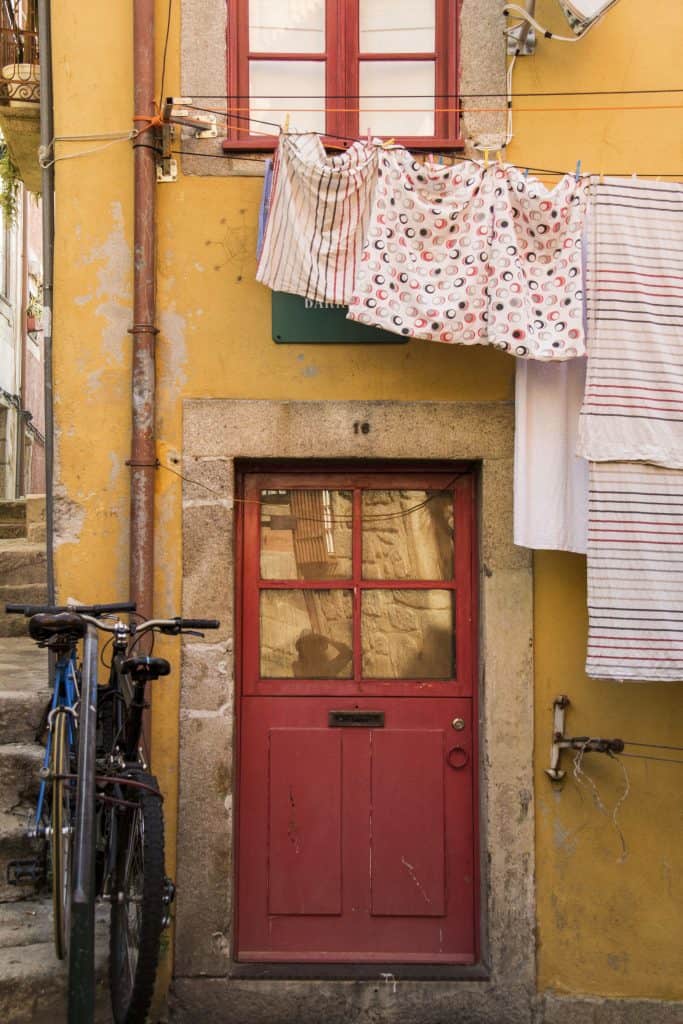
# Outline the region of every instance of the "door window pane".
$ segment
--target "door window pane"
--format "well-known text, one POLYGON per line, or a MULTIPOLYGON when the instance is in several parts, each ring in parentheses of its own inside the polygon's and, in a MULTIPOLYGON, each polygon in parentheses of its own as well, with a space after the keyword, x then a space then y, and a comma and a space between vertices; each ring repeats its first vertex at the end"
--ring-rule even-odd
POLYGON ((387 590, 365 591, 362 596, 361 625, 362 674, 365 679, 451 679, 455 676, 454 604, 452 591, 436 590, 387 590))
POLYGON ((250 48, 251 52, 322 53, 325 48, 325 0, 249 0, 249 30, 250 48))
POLYGON ((360 33, 359 37, 361 53, 392 53, 433 52, 435 47, 435 0, 422 0, 418 3, 413 0, 360 0, 360 33))
POLYGON ((265 124, 259 124, 257 120, 274 122, 282 126, 288 110, 290 114, 290 130, 304 132, 311 131, 323 133, 325 128, 325 61, 265 61, 254 60, 249 63, 250 116, 255 120, 249 127, 252 132, 260 134, 277 134, 277 129, 265 124), (284 94, 294 98, 281 99, 284 94))
POLYGON ((434 136, 434 121, 435 64, 431 61, 361 61, 359 71, 360 136, 365 136, 368 131, 375 135, 434 136))
POLYGON ((422 490, 374 490, 364 492, 362 498, 362 571, 364 579, 427 580, 449 580, 453 578, 453 494, 422 490))
POLYGON ((266 678, 295 678, 306 679, 353 678, 352 642, 352 592, 347 590, 292 590, 262 590, 260 597, 260 676, 266 678))
POLYGON ((350 492, 319 490, 265 490, 261 492, 261 541, 260 570, 262 579, 318 579, 351 577, 351 528, 352 502, 350 492))

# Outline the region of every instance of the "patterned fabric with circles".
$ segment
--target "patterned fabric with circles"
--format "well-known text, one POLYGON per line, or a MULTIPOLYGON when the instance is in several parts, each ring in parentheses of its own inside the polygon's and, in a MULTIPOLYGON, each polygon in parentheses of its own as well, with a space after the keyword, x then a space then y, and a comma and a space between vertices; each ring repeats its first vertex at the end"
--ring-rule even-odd
POLYGON ((583 318, 582 239, 586 210, 587 183, 568 174, 552 191, 511 167, 496 165, 486 168, 470 162, 452 166, 419 163, 405 150, 398 148, 380 154, 377 185, 366 240, 356 278, 348 316, 354 320, 408 336, 445 343, 491 345, 521 357, 549 360, 571 358, 585 353, 583 318))

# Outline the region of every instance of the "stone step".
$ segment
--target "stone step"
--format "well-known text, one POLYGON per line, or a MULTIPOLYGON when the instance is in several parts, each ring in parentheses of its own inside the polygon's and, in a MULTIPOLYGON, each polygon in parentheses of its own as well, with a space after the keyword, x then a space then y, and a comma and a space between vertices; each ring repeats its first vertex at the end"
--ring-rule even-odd
MULTIPOLYGON (((27 831, 32 822, 32 816, 28 808, 22 815, 0 813, 0 918, 4 916, 5 904, 36 895, 36 887, 31 883, 15 886, 7 883, 7 865, 11 860, 26 859, 42 855, 44 849, 43 840, 29 839, 27 831)), ((0 1013, 0 1020, 6 1019, 0 1013)))
MULTIPOLYGON (((21 538, 27 536, 27 530, 25 524, 12 522, 8 523, 2 522, 0 520, 0 540, 21 538)), ((36 542, 40 538, 35 538, 36 542)))
POLYGON ((50 696, 50 691, 46 688, 42 690, 18 691, 10 691, 0 690, 0 745, 12 742, 22 743, 31 743, 35 741, 36 732, 40 724, 50 696))
POLYGON ((38 792, 40 782, 39 773, 44 757, 45 750, 38 744, 7 743, 0 746, 0 811, 13 814, 19 809, 30 808, 38 792))
POLYGON ((7 615, 4 610, 5 604, 47 604, 47 585, 34 583, 20 585, 2 586, 0 580, 0 637, 27 637, 27 621, 22 615, 7 615))
POLYGON ((27 495, 25 499, 26 503, 26 533, 28 540, 32 543, 45 543, 46 537, 46 518, 45 495, 27 495))
MULTIPOLYGON (((26 900, 21 903, 3 907, 0 928, 0 1020, 16 1024, 56 1024, 67 1019, 67 1001, 68 969, 65 962, 57 960, 52 943, 52 908, 49 900, 38 901, 26 900)), ((108 927, 108 908, 98 907, 96 915, 96 1010, 93 1024, 108 1024, 112 1021, 107 981, 108 927)))
POLYGON ((23 499, 15 500, 0 500, 0 522, 18 522, 26 524, 26 501, 23 499))
POLYGON ((36 584, 44 584, 46 580, 47 568, 45 545, 31 543, 25 538, 8 540, 0 546, 0 583, 3 588, 19 585, 36 584))

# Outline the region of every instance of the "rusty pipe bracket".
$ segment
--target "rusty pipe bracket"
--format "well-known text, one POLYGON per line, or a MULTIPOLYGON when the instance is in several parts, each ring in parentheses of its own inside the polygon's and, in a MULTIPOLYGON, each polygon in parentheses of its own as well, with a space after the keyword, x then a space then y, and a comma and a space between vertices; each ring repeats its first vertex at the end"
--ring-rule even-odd
POLYGON ((129 459, 125 461, 125 465, 134 468, 152 468, 157 469, 161 467, 160 459, 156 458, 153 460, 137 460, 129 459))
POLYGON ((565 712, 571 701, 566 695, 560 695, 553 701, 553 732, 551 750, 550 767, 544 771, 553 782, 561 782, 567 773, 559 768, 561 752, 565 750, 574 750, 584 752, 594 752, 607 754, 611 756, 622 752, 625 745, 624 741, 618 738, 611 739, 587 736, 571 737, 565 736, 565 712))

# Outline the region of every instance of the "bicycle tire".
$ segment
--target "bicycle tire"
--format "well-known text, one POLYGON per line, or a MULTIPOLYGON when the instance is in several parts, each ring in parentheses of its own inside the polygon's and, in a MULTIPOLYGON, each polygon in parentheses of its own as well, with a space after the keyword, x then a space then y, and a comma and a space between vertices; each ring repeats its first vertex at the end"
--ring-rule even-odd
MULTIPOLYGON (((125 799, 136 803, 135 809, 118 812, 117 847, 112 890, 110 930, 110 989, 115 1024, 144 1024, 151 1004, 155 984, 165 912, 163 898, 165 881, 163 812, 160 798, 145 790, 130 787, 124 791, 125 799)), ((137 772, 129 777, 157 789, 156 778, 143 772, 137 772)))
POLYGON ((50 759, 50 774, 52 778, 50 847, 55 952, 59 960, 64 960, 68 955, 70 931, 70 915, 73 821, 73 788, 69 780, 61 777, 70 773, 69 715, 62 710, 55 715, 52 730, 52 745, 50 759))

